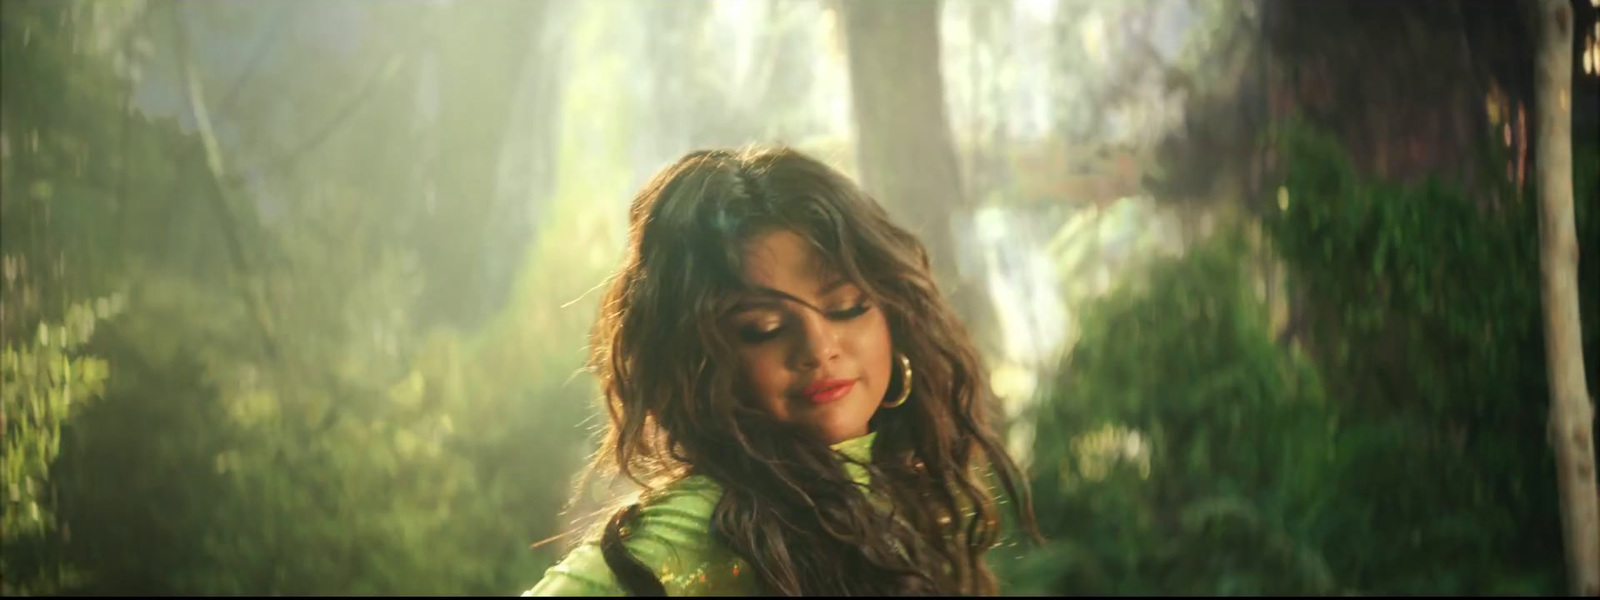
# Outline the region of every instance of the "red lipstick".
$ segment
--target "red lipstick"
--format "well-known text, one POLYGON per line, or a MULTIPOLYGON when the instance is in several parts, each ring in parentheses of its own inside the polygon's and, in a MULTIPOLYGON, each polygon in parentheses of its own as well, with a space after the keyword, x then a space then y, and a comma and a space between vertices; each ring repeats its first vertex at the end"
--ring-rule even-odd
POLYGON ((802 394, 814 404, 825 404, 839 400, 852 390, 855 384, 855 380, 832 379, 834 380, 819 380, 805 387, 802 394))

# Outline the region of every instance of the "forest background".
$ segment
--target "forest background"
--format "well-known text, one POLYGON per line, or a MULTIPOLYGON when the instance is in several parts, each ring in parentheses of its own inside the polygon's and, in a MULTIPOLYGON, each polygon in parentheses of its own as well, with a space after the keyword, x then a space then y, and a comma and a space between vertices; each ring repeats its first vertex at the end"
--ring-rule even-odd
POLYGON ((567 525, 560 512, 598 425, 594 382, 580 369, 600 286, 621 257, 626 204, 647 175, 692 149, 765 142, 790 143, 853 175, 930 245, 938 272, 984 352, 1010 446, 1028 470, 1047 544, 1010 540, 990 557, 1009 594, 1560 594, 1600 580, 1600 556, 1583 554, 1584 521, 1561 516, 1594 504, 1593 413, 1551 436, 1554 364, 1597 378, 1600 262, 1573 253, 1580 354, 1549 352, 1548 198, 1570 179, 1571 228, 1583 249, 1600 246, 1600 43, 1594 2, 1193 0, 617 0, 199 1, 181 0, 6 0, 0 7, 0 394, 4 442, 0 589, 11 594, 511 594, 529 588, 566 548, 545 541, 567 525), (1588 443, 1588 490, 1570 485, 1579 464, 1578 434, 1588 443), (1564 47, 1568 80, 1540 75, 1564 47), (1538 16, 1565 6, 1565 37, 1538 16), (1565 139, 1571 161, 1540 160, 1565 139), (1567 132, 1540 125, 1566 109, 1567 132))

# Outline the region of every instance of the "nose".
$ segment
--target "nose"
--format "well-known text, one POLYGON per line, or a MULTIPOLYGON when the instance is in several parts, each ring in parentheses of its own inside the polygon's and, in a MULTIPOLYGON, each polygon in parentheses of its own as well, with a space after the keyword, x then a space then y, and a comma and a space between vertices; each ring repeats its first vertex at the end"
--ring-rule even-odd
POLYGON ((836 325, 819 314, 805 314, 802 318, 801 335, 797 336, 793 354, 793 363, 801 370, 820 367, 840 355, 839 337, 836 325))

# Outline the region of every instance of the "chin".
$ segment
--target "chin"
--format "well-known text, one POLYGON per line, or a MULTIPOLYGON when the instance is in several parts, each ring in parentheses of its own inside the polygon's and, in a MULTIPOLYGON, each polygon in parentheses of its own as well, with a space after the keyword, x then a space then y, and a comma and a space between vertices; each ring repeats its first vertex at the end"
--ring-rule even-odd
POLYGON ((812 429, 827 443, 832 445, 865 435, 868 431, 873 411, 860 407, 836 406, 817 415, 817 419, 812 422, 812 429))

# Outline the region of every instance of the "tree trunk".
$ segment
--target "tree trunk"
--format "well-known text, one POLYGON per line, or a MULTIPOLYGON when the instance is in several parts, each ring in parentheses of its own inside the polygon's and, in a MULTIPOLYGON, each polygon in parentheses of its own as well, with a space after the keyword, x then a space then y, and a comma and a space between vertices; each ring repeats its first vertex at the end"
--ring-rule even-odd
POLYGON ((1571 100, 1572 12, 1566 0, 1540 0, 1532 17, 1537 39, 1536 69, 1538 186, 1540 199, 1541 278, 1551 396, 1549 434, 1556 460, 1569 578, 1573 594, 1600 597, 1600 499, 1597 495, 1593 441, 1593 411, 1585 379, 1582 351, 1577 273, 1579 251, 1574 222, 1571 152, 1571 100))
POLYGON ((977 341, 988 329, 989 306, 977 276, 962 277, 955 235, 955 218, 971 208, 962 191, 958 162, 946 111, 940 67, 939 28, 940 3, 936 0, 860 1, 835 2, 841 18, 847 50, 854 117, 857 129, 857 153, 861 184, 904 226, 916 233, 927 247, 935 276, 977 341))
MULTIPOLYGON (((521 257, 521 244, 529 235, 525 207, 504 207, 501 197, 500 171, 506 140, 532 136, 532 145, 551 148, 553 121, 537 122, 518 132, 510 129, 516 101, 544 104, 555 100, 558 86, 535 88, 533 98, 518 96, 525 77, 539 76, 538 70, 556 69, 555 65, 526 65, 526 61, 546 58, 530 55, 530 50, 544 45, 545 19, 555 2, 498 0, 454 5, 450 32, 440 40, 437 50, 439 81, 439 114, 432 131, 434 141, 432 175, 437 205, 419 245, 427 284, 418 303, 425 319, 469 329, 479 324, 503 304, 519 261, 498 259, 499 255, 521 257), (496 249, 487 246, 517 238, 517 243, 496 249)), ((528 182, 538 186, 549 182, 528 182)))

